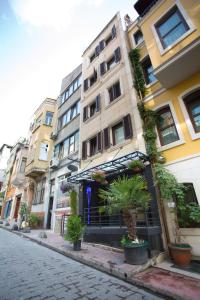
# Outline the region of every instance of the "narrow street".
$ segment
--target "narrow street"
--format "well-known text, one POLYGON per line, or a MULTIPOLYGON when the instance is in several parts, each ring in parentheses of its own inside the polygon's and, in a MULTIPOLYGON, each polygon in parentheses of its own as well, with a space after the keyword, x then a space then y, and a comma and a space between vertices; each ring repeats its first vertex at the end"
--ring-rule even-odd
POLYGON ((132 285, 77 262, 70 259, 21 237, 6 231, 0 229, 0 300, 51 299, 80 299, 84 300, 89 299, 109 299, 113 299, 155 300, 164 299, 132 285))

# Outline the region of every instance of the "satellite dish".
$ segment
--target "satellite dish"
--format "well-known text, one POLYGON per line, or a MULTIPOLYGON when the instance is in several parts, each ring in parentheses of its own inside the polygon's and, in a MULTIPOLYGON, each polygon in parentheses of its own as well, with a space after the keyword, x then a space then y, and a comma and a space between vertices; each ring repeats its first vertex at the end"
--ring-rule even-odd
POLYGON ((70 171, 74 172, 78 171, 78 167, 72 164, 71 164, 67 166, 70 171))

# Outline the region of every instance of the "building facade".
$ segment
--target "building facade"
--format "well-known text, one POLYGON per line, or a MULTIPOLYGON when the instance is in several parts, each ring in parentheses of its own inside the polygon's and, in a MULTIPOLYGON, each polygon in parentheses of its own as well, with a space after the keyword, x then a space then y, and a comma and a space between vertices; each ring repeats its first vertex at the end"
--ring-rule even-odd
MULTIPOLYGON (((139 224, 143 224, 139 230, 139 236, 151 240, 151 249, 162 250, 161 231, 155 193, 152 182, 151 169, 146 155, 145 144, 143 139, 142 124, 137 107, 137 98, 135 90, 133 86, 133 78, 129 58, 128 48, 126 35, 123 29, 121 19, 118 12, 103 29, 83 53, 82 73, 83 79, 81 103, 80 127, 81 169, 76 175, 72 175, 68 180, 73 183, 80 184, 79 203, 79 211, 86 226, 84 237, 84 241, 105 243, 119 246, 121 237, 126 231, 125 226, 122 226, 120 213, 115 217, 100 213, 103 204, 99 196, 99 188, 106 188, 93 179, 93 173, 99 171, 105 174, 107 183, 110 184, 114 180, 122 176, 130 176, 134 175, 128 169, 128 164, 133 160, 139 159, 143 160, 146 164, 144 175, 148 182, 148 186, 149 190, 152 194, 152 201, 149 210, 154 218, 155 222, 154 227, 148 228, 147 222, 143 219, 139 224)), ((145 218, 149 216, 141 216, 145 218)))
POLYGON ((51 159, 53 148, 53 142, 51 138, 53 131, 54 122, 56 121, 56 99, 46 98, 41 104, 38 108, 34 114, 33 121, 30 127, 30 137, 28 155, 25 171, 25 175, 27 179, 26 193, 27 201, 32 213, 36 215, 42 219, 44 224, 46 207, 47 205, 45 195, 47 195, 49 187, 49 164, 51 159))
MULTIPOLYGON (((157 126, 157 144, 159 149, 164 155, 166 159, 166 167, 175 175, 179 182, 184 184, 189 188, 186 201, 200 203, 200 95, 200 61, 199 57, 200 49, 200 7, 197 1, 176 0, 158 1, 143 1, 138 0, 134 6, 139 15, 138 19, 127 27, 127 33, 130 44, 130 49, 136 48, 140 49, 141 65, 143 72, 147 90, 147 94, 144 99, 147 107, 157 112, 159 119, 157 126)), ((197 240, 199 237, 200 229, 196 228, 181 228, 179 233, 184 241, 189 242, 193 247, 193 255, 200 256, 200 246, 197 240)), ((168 226, 171 240, 174 241, 174 225, 169 209, 166 204, 168 226)))
POLYGON ((50 164, 50 184, 49 205, 46 220, 46 224, 47 228, 51 228, 56 232, 60 232, 61 220, 62 215, 70 215, 70 205, 69 192, 62 191, 62 187, 66 182, 68 177, 70 176, 79 169, 79 136, 80 114, 80 107, 82 74, 82 66, 80 65, 76 68, 62 80, 60 94, 57 101, 58 110, 57 115, 57 120, 52 137, 54 141, 54 152, 50 164))
POLYGON ((1 217, 8 220, 10 222, 17 222, 19 219, 19 210, 21 201, 25 201, 24 197, 25 195, 24 190, 25 182, 25 178, 24 174, 27 157, 28 147, 27 140, 21 137, 16 144, 12 147, 7 165, 6 173, 5 188, 5 194, 3 207, 1 217))

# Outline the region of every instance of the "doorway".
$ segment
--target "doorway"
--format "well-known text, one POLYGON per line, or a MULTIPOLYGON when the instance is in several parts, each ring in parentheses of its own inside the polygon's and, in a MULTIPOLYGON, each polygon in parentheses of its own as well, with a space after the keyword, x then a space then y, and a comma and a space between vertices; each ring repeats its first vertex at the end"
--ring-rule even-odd
POLYGON ((53 201, 54 198, 52 197, 50 197, 49 200, 48 214, 47 217, 47 227, 46 225, 47 229, 51 229, 51 223, 52 215, 53 201))
POLYGON ((18 216, 18 214, 21 200, 21 196, 18 196, 17 199, 15 209, 14 216, 14 218, 17 222, 18 216))

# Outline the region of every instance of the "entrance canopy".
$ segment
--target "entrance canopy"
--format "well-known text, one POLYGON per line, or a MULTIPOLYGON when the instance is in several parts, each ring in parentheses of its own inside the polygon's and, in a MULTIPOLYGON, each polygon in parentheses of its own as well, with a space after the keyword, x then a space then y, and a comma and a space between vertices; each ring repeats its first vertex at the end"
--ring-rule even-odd
POLYGON ((80 172, 75 175, 68 177, 67 181, 73 183, 77 183, 86 180, 91 180, 91 174, 97 171, 103 171, 105 172, 107 176, 109 176, 120 173, 127 169, 128 169, 128 165, 131 161, 136 160, 140 160, 144 162, 149 162, 149 160, 148 156, 147 156, 141 152, 137 151, 131 153, 121 157, 101 164, 96 166, 80 172))

